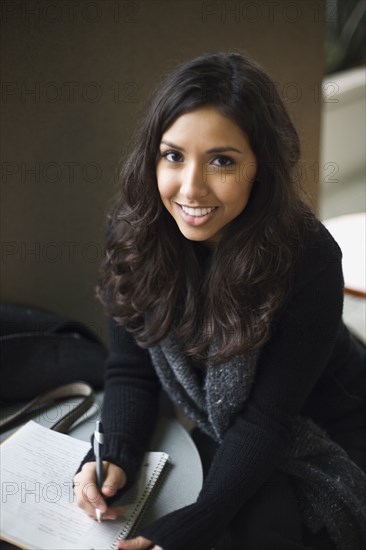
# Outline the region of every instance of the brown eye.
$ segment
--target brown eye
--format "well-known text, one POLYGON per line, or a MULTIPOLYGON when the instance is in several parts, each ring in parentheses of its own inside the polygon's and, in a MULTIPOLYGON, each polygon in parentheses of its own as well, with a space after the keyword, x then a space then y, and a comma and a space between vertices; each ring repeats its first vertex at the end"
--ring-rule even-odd
POLYGON ((181 161, 182 157, 180 153, 176 151, 168 151, 160 155, 164 158, 169 162, 173 163, 181 161))
POLYGON ((222 167, 231 166, 235 164, 235 161, 230 157, 220 155, 222 156, 218 156, 213 159, 213 164, 217 166, 222 167))

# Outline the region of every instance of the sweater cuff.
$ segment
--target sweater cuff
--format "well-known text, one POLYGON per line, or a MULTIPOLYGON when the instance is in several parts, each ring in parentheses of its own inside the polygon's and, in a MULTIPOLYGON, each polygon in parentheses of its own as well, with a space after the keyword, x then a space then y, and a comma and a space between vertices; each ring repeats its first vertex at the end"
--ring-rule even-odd
MULTIPOLYGON (((123 490, 124 491, 131 487, 135 481, 138 472, 142 462, 144 453, 132 447, 125 443, 121 442, 121 438, 120 434, 108 434, 102 452, 102 459, 118 466, 124 470, 127 480, 123 490)), ((93 447, 94 433, 91 437, 91 447, 80 464, 75 474, 79 473, 85 463, 96 461, 93 447)))
POLYGON ((154 542, 154 544, 161 546, 165 550, 200 550, 211 550, 218 541, 224 530, 224 525, 221 524, 218 514, 213 512, 214 508, 217 512, 217 507, 194 503, 194 504, 184 507, 166 515, 147 526, 137 531, 136 536, 142 536, 154 542))
POLYGON ((123 490, 126 490, 132 486, 135 481, 143 460, 144 454, 143 449, 137 448, 125 441, 121 442, 121 438, 120 434, 115 434, 108 434, 108 438, 103 446, 102 457, 103 460, 113 463, 123 469, 126 475, 127 480, 123 490))

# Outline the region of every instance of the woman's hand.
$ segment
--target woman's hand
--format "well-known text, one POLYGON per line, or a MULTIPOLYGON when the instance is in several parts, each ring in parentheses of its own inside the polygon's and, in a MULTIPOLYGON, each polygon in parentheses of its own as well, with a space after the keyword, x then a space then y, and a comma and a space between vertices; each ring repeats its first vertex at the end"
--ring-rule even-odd
POLYGON ((96 517, 96 509, 100 510, 103 519, 108 519, 113 520, 125 513, 123 507, 119 506, 107 508, 108 507, 103 497, 112 497, 119 489, 123 488, 127 480, 124 470, 117 466, 109 462, 103 461, 103 466, 104 480, 101 492, 99 492, 96 482, 96 462, 91 462, 85 463, 79 473, 74 476, 74 491, 76 499, 76 503, 89 515, 95 519, 96 517))
POLYGON ((149 549, 154 550, 164 550, 159 546, 155 545, 149 540, 141 536, 136 537, 136 538, 128 540, 120 540, 116 542, 117 548, 124 550, 145 550, 149 549))

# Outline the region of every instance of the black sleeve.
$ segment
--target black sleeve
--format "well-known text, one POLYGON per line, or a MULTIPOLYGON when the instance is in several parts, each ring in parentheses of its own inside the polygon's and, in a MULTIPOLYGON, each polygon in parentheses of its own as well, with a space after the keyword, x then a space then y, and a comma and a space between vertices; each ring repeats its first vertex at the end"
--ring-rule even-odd
MULTIPOLYGON (((109 330, 110 350, 106 366, 106 375, 102 414, 102 418, 105 435, 105 443, 103 447, 103 459, 113 463, 123 468, 127 476, 127 488, 131 485, 134 481, 146 450, 156 422, 159 405, 160 383, 155 373, 148 351, 139 347, 134 338, 124 327, 116 324, 114 320, 109 318, 109 330)), ((81 464, 79 470, 84 463, 95 460, 93 449, 91 448, 81 464)))
POLYGON ((297 288, 278 317, 271 337, 261 352, 254 385, 246 406, 236 418, 218 449, 197 502, 165 516, 139 532, 167 550, 211 550, 221 533, 247 501, 270 476, 283 460, 290 441, 293 421, 300 412, 308 396, 325 369, 333 348, 341 322, 343 302, 343 279, 340 256, 320 262, 322 267, 309 267, 314 277, 308 277, 305 284, 297 288))

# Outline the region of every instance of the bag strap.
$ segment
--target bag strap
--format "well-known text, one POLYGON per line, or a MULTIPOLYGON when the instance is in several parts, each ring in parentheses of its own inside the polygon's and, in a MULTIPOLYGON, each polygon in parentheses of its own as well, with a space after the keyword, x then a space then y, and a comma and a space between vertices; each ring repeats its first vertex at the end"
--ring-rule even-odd
POLYGON ((78 405, 68 412, 51 427, 51 429, 59 432, 66 433, 72 424, 88 410, 94 402, 95 396, 94 391, 90 385, 82 381, 78 381, 57 387, 38 396, 9 416, 0 419, 0 433, 9 430, 22 419, 41 406, 51 405, 53 403, 62 399, 73 397, 83 397, 83 399, 78 405))

